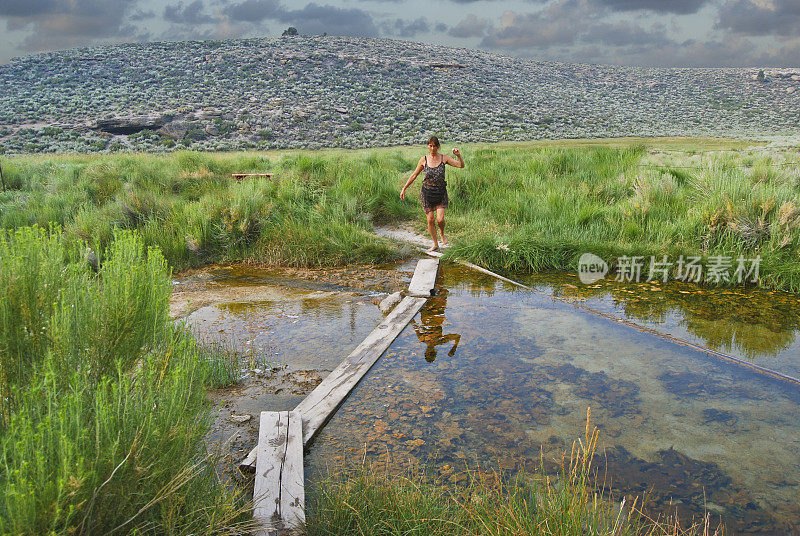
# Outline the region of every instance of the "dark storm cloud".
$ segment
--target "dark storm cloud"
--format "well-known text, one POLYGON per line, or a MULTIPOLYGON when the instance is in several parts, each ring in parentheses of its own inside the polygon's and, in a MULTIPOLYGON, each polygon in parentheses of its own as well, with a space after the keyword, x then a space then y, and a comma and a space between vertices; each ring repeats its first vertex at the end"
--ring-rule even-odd
POLYGON ((663 13, 688 14, 695 13, 709 1, 707 0, 594 0, 595 3, 609 8, 615 11, 629 11, 646 10, 663 13))
MULTIPOLYGON (((647 27, 632 21, 611 21, 606 18, 606 9, 584 0, 560 0, 537 11, 526 13, 507 11, 502 16, 499 27, 490 27, 481 43, 484 47, 542 56, 559 50, 561 58, 571 61, 601 61, 628 64, 634 61, 633 57, 647 54, 661 48, 676 45, 669 37, 664 24, 657 24, 647 27), (578 51, 583 59, 571 56, 578 51)), ((463 21, 465 28, 475 21, 468 18, 463 21)), ((460 30, 460 23, 451 29, 451 34, 460 30)))
POLYGON ((724 4, 720 9, 719 20, 717 24, 718 29, 728 30, 747 35, 787 35, 800 36, 800 2, 796 0, 776 0, 758 5, 749 0, 732 0, 724 4))
POLYGON ((59 6, 57 0, 2 0, 0 3, 0 17, 28 17, 51 12, 59 6))
POLYGON ((169 5, 164 8, 163 17, 166 21, 179 24, 189 24, 194 25, 212 23, 214 19, 204 13, 205 6, 203 0, 196 0, 186 6, 181 2, 173 5, 169 5))
POLYGON ((448 30, 448 34, 455 37, 463 38, 482 37, 486 35, 487 30, 491 27, 491 23, 488 19, 480 18, 473 14, 469 14, 457 24, 448 30))
POLYGON ((129 16, 129 20, 134 21, 138 21, 150 19, 154 18, 156 16, 155 12, 151 10, 145 11, 138 9, 133 13, 129 16))
POLYGON ((222 11, 234 21, 243 21, 256 22, 270 19, 289 24, 297 28, 300 33, 312 35, 325 33, 337 35, 369 37, 381 35, 371 16, 366 11, 355 8, 341 8, 329 5, 320 5, 312 2, 300 9, 288 9, 278 2, 271 0, 247 0, 238 4, 233 4, 222 11))
POLYGON ((224 9, 222 12, 235 21, 252 22, 257 22, 272 18, 277 18, 286 11, 277 0, 247 0, 238 4, 231 5, 224 9))
POLYGON ((391 23, 384 24, 382 28, 386 34, 407 38, 414 37, 419 34, 430 32, 430 26, 424 18, 420 17, 412 21, 409 21, 398 18, 391 23))
POLYGON ((581 40, 588 43, 617 47, 634 45, 644 48, 648 48, 664 46, 673 43, 666 35, 666 31, 663 26, 647 29, 627 21, 621 21, 614 23, 598 23, 590 26, 581 36, 581 40))
POLYGON ((0 0, 0 18, 5 18, 7 30, 28 30, 28 36, 16 45, 19 51, 34 51, 90 45, 97 39, 118 38, 128 41, 146 39, 150 35, 126 23, 125 18, 127 13, 135 4, 137 0, 113 2, 104 0, 31 0, 24 2, 17 0, 0 0))
MULTIPOLYGON (((483 0, 449 0, 452 2, 458 4, 469 4, 477 2, 483 0)), ((531 3, 534 3, 543 4, 548 2, 550 0, 527 0, 531 3)), ((486 0, 490 2, 495 1, 493 0, 486 0)))
POLYGON ((560 0, 536 12, 520 13, 509 11, 504 12, 501 18, 499 27, 494 29, 482 40, 481 45, 490 48, 500 48, 509 50, 546 47, 557 45, 567 45, 575 43, 580 32, 584 30, 591 20, 596 17, 596 10, 582 0, 560 0))
POLYGON ((19 12, 18 0, 3 0, 0 15, 6 17, 8 29, 29 28, 32 32, 23 45, 29 50, 40 48, 42 43, 46 43, 50 46, 63 38, 68 45, 76 43, 88 44, 94 39, 123 35, 130 36, 132 28, 125 24, 125 17, 129 9, 134 5, 136 1, 125 1, 113 2, 105 0, 60 0, 49 2, 34 0, 30 3, 34 9, 26 10, 24 14, 12 15, 19 12))
POLYGON ((278 19, 283 22, 290 23, 297 28, 300 33, 307 34, 316 34, 327 33, 333 35, 368 37, 374 37, 380 34, 371 16, 363 10, 354 8, 340 8, 333 6, 310 3, 303 8, 296 10, 288 10, 278 19))

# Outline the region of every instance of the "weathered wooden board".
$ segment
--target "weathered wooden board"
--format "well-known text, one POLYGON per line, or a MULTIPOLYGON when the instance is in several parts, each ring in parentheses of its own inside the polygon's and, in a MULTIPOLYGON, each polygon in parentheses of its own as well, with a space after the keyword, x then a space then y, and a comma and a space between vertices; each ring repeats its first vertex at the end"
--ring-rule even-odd
POLYGON ((411 296, 428 298, 432 295, 438 270, 439 258, 432 258, 430 259, 423 259, 419 260, 411 281, 409 287, 409 293, 411 296))
MULTIPOLYGON (((295 409, 302 417, 303 441, 306 446, 344 400, 350 392, 422 307, 427 300, 423 298, 405 297, 386 318, 382 323, 378 325, 356 349, 309 394, 295 409)), ((252 465, 257 460, 253 451, 241 463, 242 469, 252 465)))
POLYGON ((374 331, 327 377, 297 406, 296 410, 302 414, 304 443, 308 444, 349 393, 412 319, 427 301, 423 298, 406 297, 400 303, 374 331))
POLYGON ((305 521, 304 510, 305 501, 304 490, 302 428, 300 415, 296 411, 268 412, 261 412, 259 435, 259 442, 256 448, 256 470, 254 488, 254 518, 259 527, 258 536, 269 534, 273 532, 300 529, 305 521))
POLYGON ((232 173, 231 176, 237 180, 241 180, 247 177, 272 178, 273 177, 273 173, 232 173))

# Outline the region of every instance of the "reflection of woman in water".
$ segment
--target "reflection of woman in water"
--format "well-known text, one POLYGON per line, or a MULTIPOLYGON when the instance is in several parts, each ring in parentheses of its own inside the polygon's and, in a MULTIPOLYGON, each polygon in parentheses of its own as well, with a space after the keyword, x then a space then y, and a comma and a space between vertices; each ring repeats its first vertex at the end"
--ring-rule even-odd
POLYGON ((460 341, 461 334, 453 334, 443 335, 444 312, 446 308, 446 290, 441 290, 442 293, 433 298, 429 302, 420 312, 421 320, 421 325, 418 325, 416 321, 412 319, 412 324, 419 340, 426 345, 425 356, 426 361, 433 362, 437 356, 436 347, 437 346, 453 341, 453 346, 447 356, 453 356, 460 341))

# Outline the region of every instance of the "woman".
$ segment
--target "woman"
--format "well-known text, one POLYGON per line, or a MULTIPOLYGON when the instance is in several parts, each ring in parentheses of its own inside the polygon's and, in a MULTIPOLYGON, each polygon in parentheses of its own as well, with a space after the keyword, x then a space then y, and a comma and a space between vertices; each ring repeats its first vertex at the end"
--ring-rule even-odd
POLYGON ((457 161, 450 156, 438 153, 440 146, 437 136, 432 136, 428 141, 429 154, 421 157, 416 168, 411 175, 402 189, 399 197, 404 200, 406 190, 413 182, 421 171, 425 171, 420 197, 427 219, 427 225, 434 244, 428 251, 433 252, 439 249, 436 227, 437 223, 441 234, 442 245, 447 245, 448 241, 445 235, 445 210, 449 204, 445 179, 445 164, 464 169, 464 162, 458 149, 453 147, 453 152, 456 157, 457 161))

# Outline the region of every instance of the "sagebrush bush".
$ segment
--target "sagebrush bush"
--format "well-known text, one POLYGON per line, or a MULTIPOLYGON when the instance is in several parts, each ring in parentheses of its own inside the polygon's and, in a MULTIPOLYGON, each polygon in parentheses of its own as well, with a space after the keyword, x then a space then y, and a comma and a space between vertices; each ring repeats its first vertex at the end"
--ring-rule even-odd
POLYGON ((189 335, 172 325, 167 314, 172 281, 165 259, 157 249, 146 249, 140 237, 130 232, 118 232, 97 261, 92 263, 79 243, 67 240, 61 231, 27 227, 0 233, 0 475, 0 534, 243 534, 244 502, 218 479, 201 442, 210 425, 205 408, 205 389, 212 384, 235 378, 238 371, 220 361, 222 354, 203 352, 189 335))

